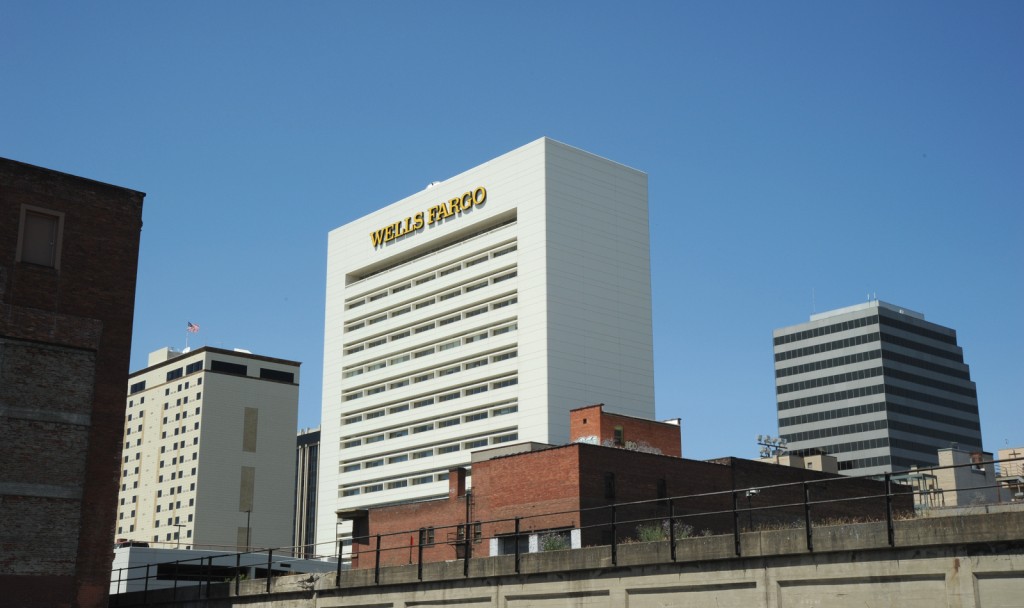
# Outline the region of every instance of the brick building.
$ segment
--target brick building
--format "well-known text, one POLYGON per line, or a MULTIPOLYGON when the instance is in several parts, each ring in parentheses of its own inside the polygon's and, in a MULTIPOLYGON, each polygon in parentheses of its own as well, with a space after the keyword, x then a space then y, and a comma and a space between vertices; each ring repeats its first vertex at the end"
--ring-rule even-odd
MULTIPOLYGON (((471 555, 479 557, 514 552, 515 518, 519 518, 521 551, 536 550, 539 536, 563 536, 567 547, 609 544, 612 537, 612 508, 615 504, 616 539, 638 538, 638 526, 660 525, 672 512, 678 524, 698 532, 724 533, 733 531, 733 490, 740 500, 738 507, 755 509, 742 514, 740 525, 745 529, 803 521, 804 487, 798 482, 811 481, 811 500, 883 494, 885 488, 880 482, 844 478, 834 474, 735 458, 701 461, 678 457, 679 425, 605 414, 598 405, 571 411, 572 436, 588 441, 566 445, 520 444, 475 452, 471 477, 472 489, 467 491, 466 469, 458 468, 450 471, 448 499, 392 505, 373 509, 339 512, 339 517, 354 521, 353 567, 374 567, 377 534, 381 534, 381 565, 416 563, 421 542, 424 562, 455 559, 464 555, 466 529, 475 542, 470 544, 471 555), (620 448, 588 438, 604 436, 621 434, 623 447, 635 442, 643 451, 620 448), (781 487, 764 487, 788 483, 795 484, 781 487)), ((816 505, 813 512, 815 519, 884 517, 885 499, 816 505)), ((907 511, 911 508, 909 499, 901 496, 898 505, 907 511)))
POLYGON ((0 158, 0 445, 0 583, 0 593, 6 606, 106 606, 111 563, 124 408, 121 401, 128 374, 143 193, 0 158))

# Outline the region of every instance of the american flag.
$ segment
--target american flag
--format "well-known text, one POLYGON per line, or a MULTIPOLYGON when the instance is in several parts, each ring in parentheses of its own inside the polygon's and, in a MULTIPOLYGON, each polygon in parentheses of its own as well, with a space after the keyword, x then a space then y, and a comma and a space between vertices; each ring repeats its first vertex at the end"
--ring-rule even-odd
POLYGON ((187 322, 187 332, 192 333, 198 333, 200 329, 199 325, 191 322, 187 322))

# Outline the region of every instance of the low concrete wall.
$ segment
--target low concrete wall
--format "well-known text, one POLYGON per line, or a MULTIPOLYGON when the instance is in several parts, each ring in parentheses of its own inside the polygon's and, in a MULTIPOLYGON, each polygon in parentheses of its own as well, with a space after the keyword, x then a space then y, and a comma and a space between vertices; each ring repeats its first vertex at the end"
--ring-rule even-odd
POLYGON ((721 608, 816 606, 862 608, 866 606, 956 606, 962 608, 1024 605, 1024 511, 899 521, 894 524, 895 547, 891 547, 885 522, 823 527, 813 530, 813 551, 808 551, 806 531, 802 528, 741 534, 739 558, 733 535, 679 539, 674 562, 668 542, 619 545, 614 565, 610 546, 522 555, 517 575, 513 555, 470 560, 467 578, 464 561, 424 564, 421 582, 416 565, 380 569, 378 584, 373 569, 345 571, 338 587, 333 574, 283 577, 273 580, 271 594, 266 594, 266 581, 243 581, 236 597, 233 584, 210 585, 209 593, 186 598, 180 590, 175 601, 165 591, 112 597, 112 606, 134 605, 225 608, 234 606, 299 608, 444 606, 504 608, 561 606, 596 607, 714 606, 721 608))

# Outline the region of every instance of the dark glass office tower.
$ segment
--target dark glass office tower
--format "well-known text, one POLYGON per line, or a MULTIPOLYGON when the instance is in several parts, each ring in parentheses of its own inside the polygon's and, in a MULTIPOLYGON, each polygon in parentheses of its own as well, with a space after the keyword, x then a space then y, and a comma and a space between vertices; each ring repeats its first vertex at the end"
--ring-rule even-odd
POLYGON ((822 451, 837 457, 842 474, 865 475, 905 470, 913 465, 936 466, 938 449, 954 446, 964 450, 982 450, 982 445, 976 388, 957 342, 955 330, 926 321, 922 314, 877 300, 812 316, 809 322, 773 331, 779 435, 787 440, 790 453, 804 454, 822 451))

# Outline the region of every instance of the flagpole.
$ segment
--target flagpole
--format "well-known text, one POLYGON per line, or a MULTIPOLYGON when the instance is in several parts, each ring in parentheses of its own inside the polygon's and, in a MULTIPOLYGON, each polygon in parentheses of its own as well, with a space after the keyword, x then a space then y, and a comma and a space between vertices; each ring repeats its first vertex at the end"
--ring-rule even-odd
POLYGON ((188 326, 189 322, 187 320, 186 327, 186 341, 185 350, 187 351, 189 347, 189 335, 188 326))

